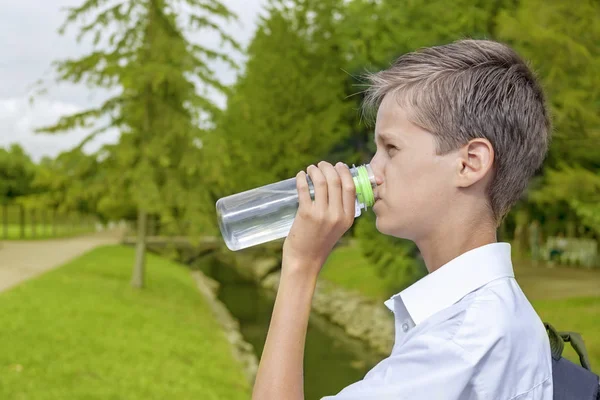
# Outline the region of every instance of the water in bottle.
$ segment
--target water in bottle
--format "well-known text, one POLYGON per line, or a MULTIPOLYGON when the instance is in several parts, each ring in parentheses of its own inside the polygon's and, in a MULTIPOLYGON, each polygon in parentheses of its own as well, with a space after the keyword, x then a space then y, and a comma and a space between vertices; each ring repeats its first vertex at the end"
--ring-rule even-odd
MULTIPOLYGON (((223 237, 228 248, 235 251, 270 241, 286 237, 290 230, 299 206, 298 196, 295 177, 282 181, 239 193, 219 199, 216 204, 218 222, 223 237)), ((350 169, 356 187, 355 218, 374 204, 374 190, 376 186, 374 174, 369 164, 356 167, 350 169)), ((311 198, 314 198, 314 189, 309 177, 307 176, 311 198)))

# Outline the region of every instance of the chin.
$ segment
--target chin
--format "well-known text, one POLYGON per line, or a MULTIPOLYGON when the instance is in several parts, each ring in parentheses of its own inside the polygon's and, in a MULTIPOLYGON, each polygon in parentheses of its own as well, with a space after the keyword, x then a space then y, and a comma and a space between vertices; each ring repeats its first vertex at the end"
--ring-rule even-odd
POLYGON ((402 239, 407 239, 411 240, 412 235, 407 230, 405 224, 401 221, 391 221, 377 216, 376 223, 376 229, 381 233, 385 235, 391 236, 402 239))
POLYGON ((387 235, 392 235, 392 233, 393 229, 385 222, 390 222, 385 220, 385 219, 378 216, 377 215, 376 222, 376 229, 381 233, 387 235))

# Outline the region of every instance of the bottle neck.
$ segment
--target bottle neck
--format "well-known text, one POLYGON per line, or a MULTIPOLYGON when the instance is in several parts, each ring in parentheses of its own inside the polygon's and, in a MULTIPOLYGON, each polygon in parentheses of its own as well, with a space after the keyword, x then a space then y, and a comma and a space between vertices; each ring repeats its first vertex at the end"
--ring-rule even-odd
POLYGON ((357 199, 363 208, 371 207, 374 203, 374 190, 376 186, 375 176, 369 164, 365 164, 358 167, 353 166, 352 173, 356 189, 357 199))

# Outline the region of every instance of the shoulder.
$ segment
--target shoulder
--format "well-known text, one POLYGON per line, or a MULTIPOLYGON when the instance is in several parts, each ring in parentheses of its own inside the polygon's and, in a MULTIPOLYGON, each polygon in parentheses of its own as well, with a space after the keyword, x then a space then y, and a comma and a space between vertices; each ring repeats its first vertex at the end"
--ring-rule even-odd
POLYGON ((455 331, 452 341, 464 351, 463 356, 473 364, 477 365, 476 374, 479 384, 489 386, 501 376, 504 383, 495 390, 506 391, 520 390, 524 392, 549 379, 552 373, 549 340, 542 322, 514 279, 507 278, 495 281, 472 293, 463 300, 466 304, 460 328, 455 331))
POLYGON ((500 340, 514 342, 519 342, 523 339, 532 336, 539 340, 540 336, 547 339, 544 327, 539 317, 517 283, 513 278, 503 278, 492 282, 466 296, 461 302, 465 303, 463 316, 461 325, 453 339, 459 344, 464 344, 466 348, 470 347, 464 340, 473 339, 474 334, 493 340, 500 340))

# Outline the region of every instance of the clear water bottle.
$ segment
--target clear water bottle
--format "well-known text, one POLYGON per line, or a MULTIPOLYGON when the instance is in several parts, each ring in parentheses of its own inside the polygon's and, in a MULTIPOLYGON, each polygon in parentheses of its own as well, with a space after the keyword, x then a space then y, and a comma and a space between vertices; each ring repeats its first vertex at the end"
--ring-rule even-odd
MULTIPOLYGON (((295 177, 289 179, 225 197, 218 200, 216 204, 217 216, 220 229, 228 249, 235 251, 285 237, 288 235, 294 220, 299 204, 295 177)), ((355 218, 361 215, 362 210, 366 210, 374 204, 374 190, 376 186, 374 174, 369 164, 357 167, 353 166, 350 170, 353 177, 357 195, 355 205, 355 218)), ((311 198, 314 198, 314 186, 307 175, 311 198)))

